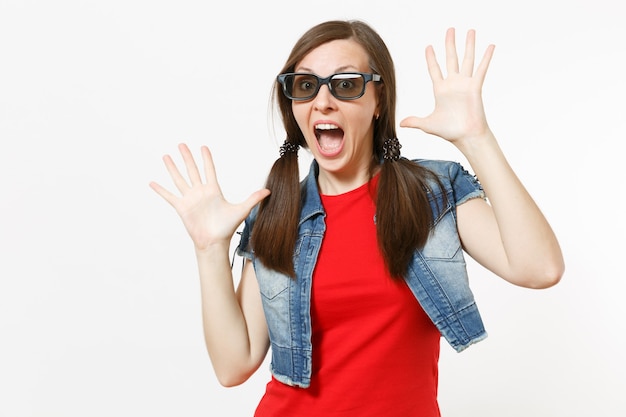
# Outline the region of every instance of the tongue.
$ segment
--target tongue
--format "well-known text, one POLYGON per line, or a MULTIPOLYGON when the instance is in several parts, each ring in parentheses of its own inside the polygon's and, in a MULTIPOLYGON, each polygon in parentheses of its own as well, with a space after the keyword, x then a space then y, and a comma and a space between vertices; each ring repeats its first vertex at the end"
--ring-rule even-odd
POLYGON ((324 131, 320 132, 318 139, 319 145, 322 150, 326 151, 330 151, 340 148, 343 138, 343 132, 337 128, 336 130, 332 130, 324 131))

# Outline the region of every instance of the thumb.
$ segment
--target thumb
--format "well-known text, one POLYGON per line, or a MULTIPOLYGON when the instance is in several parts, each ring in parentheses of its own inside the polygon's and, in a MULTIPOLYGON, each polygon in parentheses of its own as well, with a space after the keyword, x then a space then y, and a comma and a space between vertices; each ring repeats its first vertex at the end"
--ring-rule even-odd
POLYGON ((401 121, 400 123, 400 127, 417 128, 415 129, 425 130, 427 125, 427 119, 425 118, 413 116, 409 116, 401 121))
POLYGON ((251 212, 252 208, 265 198, 270 195, 270 189, 262 189, 254 192, 243 202, 240 204, 245 208, 247 212, 251 212))

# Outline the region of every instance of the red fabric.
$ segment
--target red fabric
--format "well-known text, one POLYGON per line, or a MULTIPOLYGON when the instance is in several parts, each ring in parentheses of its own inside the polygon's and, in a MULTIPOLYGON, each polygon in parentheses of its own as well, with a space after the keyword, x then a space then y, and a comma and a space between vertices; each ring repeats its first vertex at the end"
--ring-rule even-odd
MULTIPOLYGON (((440 334, 403 281, 393 281, 387 272, 377 245, 374 217, 375 207, 367 184, 355 190, 338 196, 321 196, 327 215, 326 220, 327 228, 313 278, 312 307, 313 339, 313 372, 310 387, 306 389, 291 387, 271 379, 256 412, 255 417, 295 416, 300 417, 345 417, 350 416, 371 417, 435 417, 440 416, 437 403, 437 383, 440 334)), ((373 188, 377 183, 376 176, 372 181, 373 188)))

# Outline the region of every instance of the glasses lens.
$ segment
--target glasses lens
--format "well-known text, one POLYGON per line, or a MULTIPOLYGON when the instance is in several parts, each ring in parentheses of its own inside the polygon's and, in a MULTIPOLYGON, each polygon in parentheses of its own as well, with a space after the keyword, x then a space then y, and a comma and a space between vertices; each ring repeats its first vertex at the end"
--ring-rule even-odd
POLYGON ((318 85, 319 81, 317 77, 311 74, 293 74, 286 77, 285 81, 285 85, 287 92, 292 98, 299 99, 304 99, 312 97, 315 95, 318 89, 318 85))
POLYGON ((350 99, 360 97, 364 92, 364 85, 365 87, 364 77, 360 74, 337 74, 332 77, 330 81, 334 95, 339 98, 350 99))
POLYGON ((332 93, 336 98, 348 100, 355 99, 360 97, 365 93, 366 77, 364 74, 356 73, 341 73, 333 75, 330 78, 322 79, 313 74, 301 73, 294 73, 290 74, 284 74, 279 77, 279 81, 283 84, 284 91, 287 97, 293 100, 308 100, 314 97, 318 93, 321 83, 327 84, 332 93))

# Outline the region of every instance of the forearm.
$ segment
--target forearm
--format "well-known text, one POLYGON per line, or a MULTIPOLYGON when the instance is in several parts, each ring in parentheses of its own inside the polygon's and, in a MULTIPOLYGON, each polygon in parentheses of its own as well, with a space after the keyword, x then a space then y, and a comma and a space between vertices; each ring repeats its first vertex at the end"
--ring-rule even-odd
POLYGON ((471 140, 460 141, 457 145, 467 159, 485 191, 494 214, 506 262, 507 279, 521 285, 531 287, 543 287, 552 285, 560 279, 564 267, 560 245, 549 223, 535 202, 509 164, 491 131, 487 130, 484 134, 471 140))
POLYGON ((221 383, 228 386, 236 385, 246 380, 257 368, 251 350, 251 343, 245 317, 234 287, 233 277, 230 265, 227 243, 210 246, 205 249, 196 251, 201 289, 202 313, 205 341, 207 349, 217 376, 221 383))

